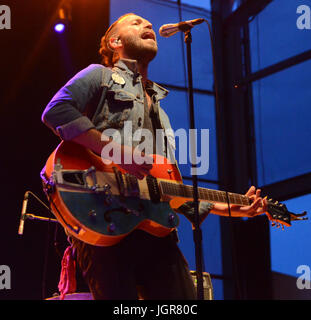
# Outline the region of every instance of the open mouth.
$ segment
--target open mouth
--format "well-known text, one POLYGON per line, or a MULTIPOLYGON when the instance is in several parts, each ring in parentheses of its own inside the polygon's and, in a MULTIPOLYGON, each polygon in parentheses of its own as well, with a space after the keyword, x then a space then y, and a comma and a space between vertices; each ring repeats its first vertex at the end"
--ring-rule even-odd
POLYGON ((151 32, 147 31, 149 32, 144 32, 141 37, 143 39, 150 39, 154 41, 155 41, 155 35, 151 32))

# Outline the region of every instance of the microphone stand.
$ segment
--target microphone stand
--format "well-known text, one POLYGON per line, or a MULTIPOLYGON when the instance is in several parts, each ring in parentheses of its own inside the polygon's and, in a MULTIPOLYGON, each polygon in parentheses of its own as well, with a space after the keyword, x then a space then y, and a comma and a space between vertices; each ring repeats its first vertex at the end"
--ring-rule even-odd
POLYGON ((42 205, 51 213, 53 214, 53 213, 50 209, 44 202, 40 200, 40 198, 30 191, 26 191, 24 195, 23 207, 18 230, 18 235, 22 236, 24 232, 24 224, 26 219, 43 221, 48 222, 58 223, 58 220, 52 218, 40 216, 31 213, 27 213, 28 199, 29 195, 31 195, 42 205))
MULTIPOLYGON (((202 242, 202 232, 200 228, 199 206, 198 195, 198 184, 196 168, 197 165, 196 160, 192 162, 192 171, 193 192, 194 206, 194 221, 192 222, 193 230, 193 235, 195 247, 196 268, 197 286, 197 300, 204 300, 203 275, 203 265, 202 242)), ((191 52, 192 36, 190 30, 193 27, 187 24, 180 28, 184 32, 185 36, 184 40, 186 44, 187 52, 187 60, 188 82, 189 111, 190 119, 190 129, 191 129, 195 129, 194 107, 193 92, 192 67, 192 59, 191 52)), ((193 160, 196 153, 196 138, 193 130, 192 130, 192 134, 190 130, 191 157, 193 160)))

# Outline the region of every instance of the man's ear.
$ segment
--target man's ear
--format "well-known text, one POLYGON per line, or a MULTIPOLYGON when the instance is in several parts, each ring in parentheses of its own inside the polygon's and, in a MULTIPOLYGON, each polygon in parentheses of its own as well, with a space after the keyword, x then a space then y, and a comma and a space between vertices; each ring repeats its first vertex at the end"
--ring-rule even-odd
POLYGON ((111 37, 109 40, 109 46, 112 50, 116 50, 116 49, 121 47, 122 46, 122 42, 119 38, 115 37, 111 37))

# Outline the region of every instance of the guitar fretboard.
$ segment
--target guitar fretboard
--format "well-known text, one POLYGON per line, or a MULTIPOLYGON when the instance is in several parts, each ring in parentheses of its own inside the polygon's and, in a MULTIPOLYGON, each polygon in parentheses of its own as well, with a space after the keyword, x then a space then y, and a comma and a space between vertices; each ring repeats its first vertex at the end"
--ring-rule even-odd
MULTIPOLYGON (((187 198, 193 198, 193 186, 186 185, 174 183, 163 181, 159 183, 161 189, 164 194, 171 196, 187 198)), ((217 202, 227 203, 227 197, 226 192, 222 191, 203 188, 199 187, 198 190, 198 196, 199 200, 204 200, 208 201, 217 202)), ((248 205, 251 203, 249 198, 247 196, 235 193, 228 192, 228 199, 231 204, 242 205, 248 205)))

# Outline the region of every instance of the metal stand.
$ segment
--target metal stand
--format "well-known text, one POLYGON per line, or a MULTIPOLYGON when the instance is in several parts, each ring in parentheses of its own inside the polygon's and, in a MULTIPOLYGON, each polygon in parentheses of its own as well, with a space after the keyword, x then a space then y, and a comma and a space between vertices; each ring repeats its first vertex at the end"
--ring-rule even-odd
POLYGON ((38 220, 42 221, 58 223, 58 220, 51 218, 39 216, 37 216, 33 214, 29 213, 25 213, 24 218, 24 220, 28 219, 33 220, 38 220))
POLYGON ((31 213, 27 213, 28 200, 29 196, 30 195, 31 195, 44 207, 51 213, 53 214, 53 213, 50 209, 44 202, 40 200, 40 198, 30 191, 26 191, 25 195, 24 193, 24 198, 22 212, 19 225, 18 232, 19 235, 23 235, 24 229, 24 224, 25 220, 29 219, 32 220, 36 220, 48 222, 58 223, 58 220, 52 218, 40 216, 31 213))
MULTIPOLYGON (((204 300, 203 278, 202 237, 202 232, 200 228, 199 208, 198 193, 198 183, 196 171, 196 166, 197 166, 195 157, 196 155, 196 138, 193 130, 190 134, 190 138, 192 166, 192 173, 194 208, 194 223, 192 223, 193 227, 193 235, 195 247, 196 266, 197 286, 197 300, 204 300)), ((181 30, 185 33, 185 41, 187 49, 187 60, 188 82, 189 109, 190 121, 190 129, 196 129, 195 128, 194 110, 193 91, 192 68, 192 63, 191 48, 192 38, 190 30, 192 27, 186 24, 185 30, 181 30)))

